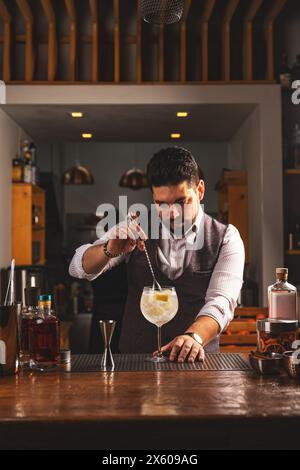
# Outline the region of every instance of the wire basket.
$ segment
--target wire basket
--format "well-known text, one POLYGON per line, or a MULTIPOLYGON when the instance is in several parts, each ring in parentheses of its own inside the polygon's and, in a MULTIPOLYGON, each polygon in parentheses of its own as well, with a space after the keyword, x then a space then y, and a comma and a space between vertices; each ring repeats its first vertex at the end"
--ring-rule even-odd
POLYGON ((179 22, 182 17, 184 8, 184 0, 141 0, 141 8, 142 16, 143 20, 149 23, 158 24, 170 24, 174 23, 179 22))

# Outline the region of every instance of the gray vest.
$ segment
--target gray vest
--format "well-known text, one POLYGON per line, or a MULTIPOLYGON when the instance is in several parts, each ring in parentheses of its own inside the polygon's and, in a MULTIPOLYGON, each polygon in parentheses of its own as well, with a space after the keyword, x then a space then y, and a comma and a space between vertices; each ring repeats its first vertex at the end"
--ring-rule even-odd
MULTIPOLYGON (((197 315, 205 303, 206 293, 213 270, 218 258, 227 226, 219 222, 206 214, 204 214, 204 244, 201 249, 189 251, 190 260, 182 275, 176 279, 171 280, 162 273, 158 266, 157 255, 158 240, 149 239, 146 243, 158 282, 164 286, 175 286, 179 302, 178 313, 170 322, 162 326, 162 346, 181 334, 194 322, 197 315)), ((122 353, 151 353, 157 349, 157 327, 146 320, 143 316, 140 309, 140 300, 144 286, 152 286, 152 277, 144 253, 136 249, 131 255, 127 265, 128 289, 128 295, 123 318, 119 348, 122 353)), ((219 348, 219 338, 217 337, 204 347, 207 352, 217 352, 219 348)))

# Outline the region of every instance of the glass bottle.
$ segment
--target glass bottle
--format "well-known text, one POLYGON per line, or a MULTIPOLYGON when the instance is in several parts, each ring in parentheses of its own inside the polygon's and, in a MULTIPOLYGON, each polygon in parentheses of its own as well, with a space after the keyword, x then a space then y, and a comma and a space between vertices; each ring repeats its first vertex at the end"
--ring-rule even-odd
POLYGON ((12 164, 12 180, 14 183, 18 183, 22 182, 23 178, 23 163, 21 159, 20 159, 18 155, 15 156, 17 157, 13 159, 12 164))
POLYGON ((268 287, 268 296, 269 318, 275 320, 297 320, 297 291, 296 287, 287 282, 288 278, 288 268, 276 268, 276 282, 272 285, 268 287))
POLYGON ((30 361, 29 348, 29 332, 32 322, 36 318, 38 310, 37 307, 37 301, 39 293, 39 288, 34 286, 30 287, 27 287, 24 289, 25 293, 25 305, 23 305, 21 312, 19 327, 20 335, 19 334, 20 356, 20 366, 28 366, 30 361))
POLYGON ((31 141, 29 148, 29 150, 31 154, 31 172, 32 184, 35 185, 39 184, 39 173, 36 158, 36 147, 34 143, 32 142, 31 141))
POLYGON ((59 321, 51 308, 52 299, 51 295, 40 295, 38 303, 38 312, 36 317, 31 324, 29 332, 30 366, 35 369, 44 370, 56 366, 59 362, 59 354, 60 336, 59 321))

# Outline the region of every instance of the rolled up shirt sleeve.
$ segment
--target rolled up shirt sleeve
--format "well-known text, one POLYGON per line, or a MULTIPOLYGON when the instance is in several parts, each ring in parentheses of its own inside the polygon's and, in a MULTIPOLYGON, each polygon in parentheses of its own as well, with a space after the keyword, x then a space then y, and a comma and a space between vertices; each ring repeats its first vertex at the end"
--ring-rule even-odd
POLYGON ((205 303, 196 318, 203 316, 208 316, 214 319, 220 325, 220 333, 224 330, 233 319, 238 297, 243 284, 243 276, 245 257, 244 245, 237 228, 229 224, 225 233, 218 259, 213 271, 206 294, 205 303))
POLYGON ((97 245, 102 245, 107 241, 107 237, 96 240, 93 244, 85 244, 76 249, 75 253, 70 263, 69 268, 69 274, 73 277, 82 279, 86 279, 92 281, 108 270, 118 265, 127 258, 125 254, 115 258, 111 258, 102 270, 95 274, 89 274, 85 272, 82 263, 84 254, 88 248, 97 245))

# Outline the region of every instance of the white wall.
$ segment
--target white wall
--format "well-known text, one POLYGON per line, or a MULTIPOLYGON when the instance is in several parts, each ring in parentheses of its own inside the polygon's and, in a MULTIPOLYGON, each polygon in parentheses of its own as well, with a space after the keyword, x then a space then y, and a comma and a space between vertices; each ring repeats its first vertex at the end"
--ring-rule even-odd
MULTIPOLYGON (((244 122, 235 134, 229 144, 229 163, 232 167, 243 168, 247 171, 248 179, 249 235, 249 256, 251 264, 255 269, 255 277, 260 287, 260 304, 267 305, 267 286, 275 281, 275 268, 283 265, 283 225, 282 202, 282 168, 281 145, 281 128, 280 113, 274 112, 271 117, 267 110, 258 106, 244 122)), ((274 103, 274 108, 278 107, 278 103, 274 103)))
POLYGON ((11 176, 12 160, 16 155, 18 148, 20 139, 28 137, 22 130, 5 112, 0 109, 0 268, 5 267, 10 263, 11 255, 11 176))

